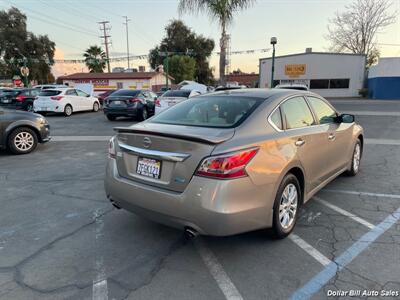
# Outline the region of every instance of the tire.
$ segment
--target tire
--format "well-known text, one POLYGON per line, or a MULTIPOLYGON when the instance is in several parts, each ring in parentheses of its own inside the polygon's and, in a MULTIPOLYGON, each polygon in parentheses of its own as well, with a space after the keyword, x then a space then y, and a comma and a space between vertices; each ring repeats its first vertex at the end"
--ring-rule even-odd
POLYGON ((93 105, 93 112, 98 112, 99 110, 99 105, 96 101, 93 105))
POLYGON ((138 118, 139 121, 143 121, 147 119, 148 117, 148 112, 146 107, 143 107, 143 108, 139 117, 138 118))
POLYGON ((30 112, 34 112, 33 107, 33 103, 28 103, 26 107, 26 111, 30 112))
POLYGON ((355 176, 357 175, 359 171, 362 154, 362 149, 361 142, 358 138, 357 140, 353 151, 353 154, 351 160, 351 166, 349 170, 347 172, 346 170, 346 175, 351 176, 355 176))
POLYGON ((72 106, 69 104, 67 104, 64 108, 64 115, 67 117, 71 116, 73 112, 72 106))
POLYGON ((116 117, 112 115, 108 115, 107 113, 106 118, 110 121, 115 121, 116 119, 116 117))
POLYGON ((299 209, 302 202, 302 193, 298 179, 294 175, 289 173, 283 179, 280 185, 275 199, 273 213, 273 228, 274 236, 279 239, 287 237, 293 230, 297 222, 299 209))
POLYGON ((37 146, 38 142, 38 138, 36 133, 32 129, 25 127, 21 127, 13 130, 8 138, 8 147, 11 152, 15 154, 27 154, 33 151, 37 146))

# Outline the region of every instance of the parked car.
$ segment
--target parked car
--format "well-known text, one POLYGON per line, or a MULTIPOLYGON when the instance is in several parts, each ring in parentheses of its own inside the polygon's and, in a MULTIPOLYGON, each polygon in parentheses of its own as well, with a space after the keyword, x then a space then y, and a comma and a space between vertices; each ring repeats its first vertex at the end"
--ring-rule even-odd
POLYGON ((26 154, 31 152, 36 148, 38 143, 44 143, 50 140, 50 127, 45 118, 38 114, 21 111, 11 110, 0 107, 0 149, 8 149, 15 154, 26 154))
POLYGON ((234 90, 244 89, 246 87, 242 86, 219 86, 217 87, 216 87, 214 91, 216 92, 219 91, 234 90))
POLYGON ((2 90, 0 93, 0 105, 6 108, 13 109, 29 111, 33 112, 33 103, 35 99, 41 90, 29 88, 17 88, 15 89, 2 90))
POLYGON ((118 117, 128 117, 135 118, 141 121, 146 120, 150 116, 154 115, 155 107, 155 100, 154 96, 149 91, 145 90, 120 89, 105 99, 103 111, 108 120, 113 121, 118 117))
POLYGON ((107 90, 107 91, 100 93, 97 97, 99 101, 100 105, 102 105, 103 107, 104 101, 108 96, 109 96, 117 90, 107 90))
POLYGON ((68 86, 67 85, 57 84, 45 84, 43 85, 39 85, 33 86, 33 88, 41 90, 53 89, 62 88, 68 88, 68 86))
POLYGON ((304 84, 279 84, 274 88, 281 89, 285 89, 300 90, 307 91, 310 89, 304 84))
POLYGON ((34 102, 34 112, 45 113, 51 112, 60 113, 64 113, 65 116, 71 116, 73 112, 84 111, 92 111, 97 112, 100 105, 98 99, 78 89, 70 88, 60 88, 56 89, 50 89, 42 90, 37 98, 34 102))
POLYGON ((160 112, 181 102, 195 96, 200 95, 200 92, 193 90, 186 90, 182 89, 180 90, 171 90, 166 92, 160 97, 156 100, 155 105, 155 114, 159 114, 160 112))
POLYGON ((355 176, 359 171, 364 139, 362 127, 354 122, 354 115, 340 114, 321 96, 309 92, 274 89, 246 89, 202 95, 182 102, 144 122, 128 127, 115 128, 118 134, 110 140, 105 182, 106 197, 117 207, 126 209, 161 223, 184 229, 188 232, 220 236, 230 235, 258 229, 271 227, 279 239, 291 234, 298 218, 299 207, 306 202, 325 185, 344 172, 355 176))

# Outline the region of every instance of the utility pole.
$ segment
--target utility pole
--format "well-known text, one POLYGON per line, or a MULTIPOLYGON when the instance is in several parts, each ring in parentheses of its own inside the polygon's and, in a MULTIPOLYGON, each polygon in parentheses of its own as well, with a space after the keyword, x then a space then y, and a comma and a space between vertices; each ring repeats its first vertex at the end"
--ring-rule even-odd
POLYGON ((100 36, 100 38, 104 39, 105 51, 106 49, 107 65, 108 73, 112 72, 111 71, 110 68, 109 55, 109 51, 108 47, 110 42, 109 41, 110 35, 108 35, 108 32, 110 28, 109 26, 107 29, 106 24, 109 24, 109 21, 104 21, 100 22, 97 22, 102 25, 103 36, 100 36))
POLYGON ((125 17, 125 22, 123 23, 126 27, 126 32, 127 48, 127 55, 128 69, 130 68, 130 64, 129 51, 129 41, 128 26, 128 22, 132 20, 130 18, 129 20, 127 16, 123 16, 124 19, 125 17))

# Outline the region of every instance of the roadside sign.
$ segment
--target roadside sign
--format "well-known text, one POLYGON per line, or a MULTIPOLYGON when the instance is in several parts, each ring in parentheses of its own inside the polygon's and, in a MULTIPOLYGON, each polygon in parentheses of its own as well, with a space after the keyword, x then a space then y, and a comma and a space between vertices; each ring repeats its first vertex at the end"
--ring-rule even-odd
POLYGON ((290 77, 297 77, 301 75, 305 75, 306 69, 306 65, 304 64, 287 64, 289 65, 285 65, 285 75, 289 76, 290 77))
POLYGON ((24 66, 20 68, 21 75, 25 77, 28 77, 29 75, 29 68, 25 66, 24 66))

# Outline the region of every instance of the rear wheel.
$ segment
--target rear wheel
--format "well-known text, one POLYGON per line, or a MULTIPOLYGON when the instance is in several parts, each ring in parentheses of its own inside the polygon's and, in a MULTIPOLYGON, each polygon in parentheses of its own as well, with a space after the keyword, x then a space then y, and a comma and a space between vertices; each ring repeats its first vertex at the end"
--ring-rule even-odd
POLYGON ((362 151, 361 143, 360 140, 357 140, 357 141, 354 148, 353 153, 351 164, 351 168, 345 173, 350 176, 355 176, 358 174, 360 166, 362 151))
POLYGON ((94 112, 98 112, 99 110, 99 105, 96 101, 93 105, 93 110, 94 112))
POLYGON ((275 199, 273 213, 273 230, 276 237, 280 239, 284 238, 290 234, 293 230, 295 226, 298 216, 298 212, 301 201, 301 191, 299 183, 296 177, 292 174, 287 174, 284 178, 280 185, 275 199))
POLYGON ((112 115, 106 115, 106 118, 110 121, 115 121, 116 119, 116 117, 112 115))
POLYGON ((148 117, 148 112, 146 107, 143 107, 143 108, 139 117, 139 121, 143 121, 147 119, 148 117))
POLYGON ((33 109, 33 103, 28 103, 26 107, 26 111, 31 112, 35 111, 33 109))
POLYGON ((67 117, 71 116, 73 111, 72 106, 68 104, 67 104, 64 109, 64 115, 67 117))
POLYGON ((37 135, 32 129, 25 127, 20 127, 11 132, 8 139, 8 146, 11 152, 15 154, 26 154, 32 152, 37 146, 38 140, 37 135))

